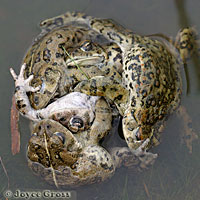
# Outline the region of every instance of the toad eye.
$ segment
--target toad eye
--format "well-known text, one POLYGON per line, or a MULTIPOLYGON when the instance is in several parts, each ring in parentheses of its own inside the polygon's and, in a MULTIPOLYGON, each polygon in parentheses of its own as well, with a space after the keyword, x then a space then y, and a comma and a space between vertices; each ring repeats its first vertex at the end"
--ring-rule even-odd
POLYGON ((93 49, 93 45, 92 42, 88 41, 86 41, 81 45, 80 49, 85 52, 87 51, 91 51, 93 49))
POLYGON ((60 132, 55 132, 57 133, 53 133, 58 136, 58 137, 62 142, 64 145, 66 138, 65 140, 65 135, 64 134, 60 132))
POLYGON ((82 128, 84 124, 82 119, 75 117, 71 119, 71 125, 73 126, 77 126, 78 128, 82 128))
POLYGON ((79 129, 83 129, 84 128, 84 124, 83 120, 79 117, 72 117, 69 123, 69 129, 74 132, 78 132, 79 129))

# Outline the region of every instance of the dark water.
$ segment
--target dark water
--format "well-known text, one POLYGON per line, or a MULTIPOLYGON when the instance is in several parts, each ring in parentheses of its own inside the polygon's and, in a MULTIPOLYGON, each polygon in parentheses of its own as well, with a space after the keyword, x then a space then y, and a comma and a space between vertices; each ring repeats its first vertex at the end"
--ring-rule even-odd
MULTIPOLYGON (((123 25, 139 33, 145 34, 160 33, 175 37, 179 29, 184 26, 194 25, 200 33, 200 24, 199 20, 200 16, 200 0, 189 1, 157 0, 94 0, 45 0, 41 1, 37 0, 0 0, 0 92, 0 128, 1 132, 0 143, 0 155, 7 170, 11 190, 19 189, 22 190, 30 189, 34 190, 39 189, 55 189, 33 175, 27 166, 25 155, 26 146, 29 136, 28 120, 21 118, 20 123, 20 130, 22 134, 20 155, 12 156, 11 149, 9 122, 10 114, 11 98, 14 88, 14 83, 8 71, 11 66, 19 71, 22 59, 32 40, 40 31, 37 25, 41 19, 45 19, 69 11, 81 11, 93 16, 114 19, 123 25)), ((157 147, 152 150, 160 155, 152 168, 142 173, 135 173, 125 169, 119 169, 110 180, 104 183, 78 188, 75 190, 77 193, 77 199, 91 199, 98 200, 102 199, 125 200, 144 200, 148 199, 159 200, 196 200, 200 199, 200 142, 197 140, 193 145, 193 153, 189 154, 185 145, 180 142, 180 135, 184 132, 182 120, 173 115, 168 120, 166 129, 164 130, 162 143, 157 147)), ((188 79, 186 82, 186 75, 183 74, 184 88, 182 103, 187 109, 193 121, 193 126, 200 137, 200 67, 199 60, 195 58, 188 63, 188 79)), ((0 193, 6 190, 8 181, 1 164, 0 167, 0 193)))

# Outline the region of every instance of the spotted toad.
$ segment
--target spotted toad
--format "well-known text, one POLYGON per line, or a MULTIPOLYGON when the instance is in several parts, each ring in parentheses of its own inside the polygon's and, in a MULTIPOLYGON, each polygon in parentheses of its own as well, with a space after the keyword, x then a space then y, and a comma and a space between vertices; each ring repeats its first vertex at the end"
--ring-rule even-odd
MULTIPOLYGON (((139 154, 141 145, 146 143, 146 149, 159 143, 161 129, 163 123, 167 116, 177 108, 180 102, 180 96, 182 92, 182 85, 179 67, 181 64, 178 54, 184 62, 188 56, 196 49, 196 34, 193 29, 187 28, 180 31, 175 42, 173 47, 160 40, 135 34, 110 20, 104 19, 99 19, 80 13, 64 13, 65 21, 77 21, 87 25, 92 29, 101 34, 111 42, 117 43, 121 50, 123 70, 122 71, 122 80, 111 77, 99 76, 94 77, 89 80, 83 81, 76 86, 75 91, 83 92, 89 95, 104 96, 114 101, 123 117, 123 131, 127 144, 134 154, 139 154)), ((95 57, 99 53, 93 49, 82 49, 82 45, 79 49, 75 49, 70 54, 77 63, 84 65, 84 58, 87 64, 88 54, 91 58, 95 53, 95 57)), ((109 56, 108 60, 103 58, 103 62, 97 66, 101 68, 108 66, 112 68, 113 65, 108 65, 109 56)), ((72 65, 72 61, 68 58, 67 64, 72 65)), ((98 57, 102 57, 101 52, 98 57)))
MULTIPOLYGON (((153 164, 154 160, 141 156, 133 155, 129 148, 125 147, 118 147, 110 148, 109 151, 100 146, 99 141, 105 137, 111 129, 112 115, 111 109, 104 99, 96 96, 89 96, 83 93, 74 92, 62 97, 50 104, 45 108, 37 110, 33 109, 30 105, 28 97, 26 93, 29 91, 35 91, 40 90, 40 87, 34 88, 30 85, 33 75, 26 79, 24 77, 25 63, 21 68, 19 76, 17 76, 11 68, 11 73, 15 81, 16 91, 15 95, 17 104, 21 109, 21 114, 23 114, 34 122, 32 131, 32 135, 29 141, 27 153, 28 162, 31 169, 38 175, 42 177, 51 184, 55 184, 57 187, 62 186, 76 186, 103 181, 110 177, 114 174, 116 168, 122 166, 134 167, 140 170, 148 166, 153 164)), ((144 145, 142 145, 140 151, 143 152, 144 145)))

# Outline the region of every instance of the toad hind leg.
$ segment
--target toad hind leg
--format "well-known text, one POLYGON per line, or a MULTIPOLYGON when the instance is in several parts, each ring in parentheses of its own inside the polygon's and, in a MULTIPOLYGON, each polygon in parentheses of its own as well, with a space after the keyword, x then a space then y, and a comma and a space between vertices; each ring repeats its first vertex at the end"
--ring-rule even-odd
POLYGON ((125 114, 122 121, 123 127, 123 131, 125 139, 128 145, 128 146, 134 155, 141 157, 141 156, 146 158, 144 158, 144 163, 146 159, 153 160, 157 158, 157 154, 155 154, 145 151, 149 148, 150 144, 150 139, 153 138, 153 132, 149 138, 145 139, 146 138, 141 138, 140 129, 141 129, 140 127, 133 116, 131 109, 129 109, 125 114))
POLYGON ((176 37, 175 46, 178 50, 180 54, 180 56, 184 63, 185 63, 188 58, 195 53, 198 53, 199 56, 200 52, 200 40, 199 40, 197 31, 192 27, 188 27, 190 28, 184 28, 179 31, 176 37))
POLYGON ((114 147, 109 150, 110 155, 111 154, 116 167, 118 168, 122 166, 124 166, 138 171, 142 171, 145 169, 146 169, 154 164, 156 157, 157 159, 157 154, 153 154, 146 152, 144 152, 139 155, 133 154, 133 152, 127 147, 114 147))
POLYGON ((130 44, 132 40, 132 33, 130 34, 129 35, 130 31, 126 29, 117 23, 112 20, 108 19, 101 19, 86 15, 86 14, 78 12, 66 12, 65 14, 46 20, 41 23, 42 28, 45 27, 51 26, 56 22, 54 21, 59 21, 61 18, 63 24, 67 24, 72 22, 76 22, 85 24, 89 26, 89 27, 103 35, 111 41, 118 43, 120 45, 121 43, 122 47, 124 45, 130 44))
POLYGON ((112 120, 112 113, 110 108, 106 101, 102 98, 100 98, 97 102, 95 106, 95 119, 91 127, 91 130, 89 134, 90 138, 91 144, 98 144, 99 141, 107 135, 110 130, 112 126, 111 124, 112 120))

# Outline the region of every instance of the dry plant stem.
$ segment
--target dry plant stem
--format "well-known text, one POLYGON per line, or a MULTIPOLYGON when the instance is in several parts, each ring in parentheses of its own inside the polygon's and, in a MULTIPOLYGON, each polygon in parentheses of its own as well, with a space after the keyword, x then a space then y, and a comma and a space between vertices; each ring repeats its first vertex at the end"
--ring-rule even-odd
POLYGON ((11 114, 10 118, 11 132, 11 146, 12 154, 14 155, 20 152, 20 134, 18 125, 19 117, 19 112, 16 107, 16 104, 15 97, 13 94, 12 101, 11 111, 10 115, 11 114))
POLYGON ((10 187, 8 174, 6 169, 3 163, 3 159, 2 161, 1 157, 0 155, 0 162, 4 171, 4 172, 6 175, 8 181, 7 188, 9 188, 10 187))
POLYGON ((150 194, 146 184, 144 183, 146 182, 143 182, 144 188, 147 196, 150 200, 150 194))
MULTIPOLYGON (((52 172, 54 182, 56 187, 58 188, 57 179, 56 181, 55 169, 54 171, 53 167, 51 162, 50 165, 52 172)), ((47 154, 49 158, 49 162, 50 160, 50 154, 48 149, 47 140, 45 133, 44 132, 44 137, 45 141, 44 139, 45 143, 45 146, 47 154)))

